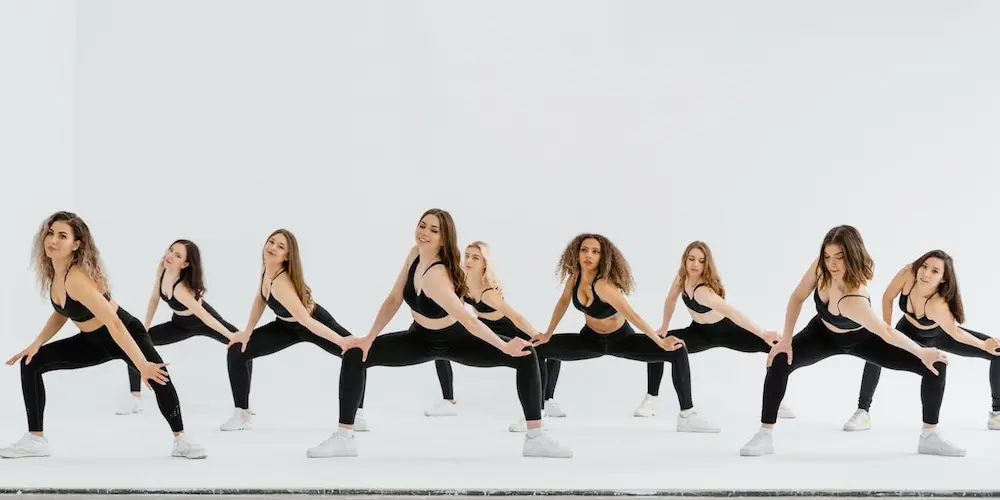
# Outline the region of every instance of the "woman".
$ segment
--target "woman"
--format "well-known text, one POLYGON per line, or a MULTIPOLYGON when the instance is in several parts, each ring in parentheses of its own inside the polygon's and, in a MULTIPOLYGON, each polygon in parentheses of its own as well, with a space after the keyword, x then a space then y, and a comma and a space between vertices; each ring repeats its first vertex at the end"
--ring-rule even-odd
MULTIPOLYGON (((987 421, 987 429, 1000 431, 1000 350, 997 339, 959 326, 964 320, 964 309, 952 257, 942 250, 932 250, 902 268, 888 285, 882 297, 883 321, 891 325, 893 300, 899 295, 899 307, 903 314, 895 328, 922 346, 933 347, 961 356, 982 358, 990 361, 989 379, 992 393, 992 408, 987 421)), ((870 405, 880 377, 881 369, 878 365, 868 362, 864 368, 857 412, 844 425, 844 431, 857 431, 870 429, 870 405)))
POLYGON ((644 362, 670 362, 672 366, 672 379, 681 409, 676 426, 678 432, 721 432, 720 428, 699 415, 693 404, 688 354, 683 341, 673 336, 662 338, 634 311, 624 296, 633 289, 634 280, 629 266, 623 255, 609 239, 601 235, 585 233, 577 236, 564 249, 558 268, 559 279, 566 284, 554 310, 547 330, 535 344, 542 358, 569 361, 590 359, 607 355, 644 362), (552 334, 564 315, 570 303, 585 315, 585 326, 577 333, 552 334), (644 335, 636 335, 630 323, 635 324, 644 335))
MULTIPOLYGON (((168 345, 196 336, 204 336, 227 346, 237 328, 228 322, 204 300, 205 287, 199 247, 190 240, 178 239, 169 246, 163 258, 157 266, 153 284, 153 290, 148 302, 145 320, 143 324, 155 346, 168 345), (171 320, 149 328, 161 299, 174 311, 171 320)), ((116 414, 125 415, 142 411, 140 378, 138 373, 129 368, 130 395, 116 414)), ((248 361, 247 368, 249 378, 252 366, 248 361)))
MULTIPOLYGON (((464 298, 465 302, 473 306, 479 319, 498 335, 510 338, 518 337, 529 341, 535 339, 539 334, 535 328, 504 299, 503 288, 493 268, 490 247, 486 242, 476 241, 466 247, 464 257, 465 282, 468 290, 464 298)), ((451 364, 448 360, 441 359, 434 361, 442 391, 443 398, 425 411, 426 416, 448 416, 457 414, 454 396, 453 375, 451 364)), ((513 431, 524 432, 525 421, 523 419, 509 427, 513 431)), ((540 372, 544 381, 545 366, 540 366, 540 372)))
MULTIPOLYGON (((745 353, 768 353, 772 345, 777 343, 779 338, 777 332, 762 329, 725 300, 725 292, 710 247, 704 241, 694 241, 689 244, 682 255, 679 269, 665 300, 662 326, 656 331, 660 337, 673 336, 682 339, 690 355, 718 347, 722 347, 745 353), (675 330, 668 330, 677 302, 678 297, 682 298, 692 320, 689 326, 675 330)), ((636 411, 636 416, 651 416, 655 414, 656 397, 648 394, 636 411)), ((783 406, 779 409, 779 418, 794 418, 794 413, 783 406)))
MULTIPOLYGON (((270 355, 302 342, 309 342, 334 355, 340 357, 351 334, 334 319, 330 313, 313 299, 310 287, 305 283, 298 241, 291 232, 285 229, 277 229, 269 235, 262 250, 262 270, 261 281, 257 288, 246 328, 233 336, 229 343, 227 362, 230 381, 235 407, 232 417, 221 425, 221 431, 248 430, 252 425, 249 407, 250 379, 250 363, 254 358, 270 355), (255 328, 266 306, 274 312, 276 319, 265 325, 255 328)), ((368 430, 367 425, 362 418, 360 431, 368 430)))
POLYGON ((947 357, 936 349, 922 347, 879 319, 872 310, 866 284, 873 276, 874 264, 857 229, 848 225, 833 227, 824 237, 818 258, 810 266, 788 301, 782 339, 772 347, 768 357, 768 369, 764 384, 761 429, 739 452, 745 456, 773 454, 772 430, 791 372, 837 354, 849 354, 887 368, 915 373, 922 377, 921 396, 924 423, 918 446, 918 453, 957 456, 964 456, 964 450, 946 441, 936 430, 945 385, 947 357), (793 338, 792 333, 803 303, 812 294, 818 314, 793 338))
POLYGON ((20 361, 22 389, 28 423, 28 433, 15 443, 0 450, 0 458, 44 457, 50 455, 49 443, 43 432, 43 416, 46 400, 43 376, 46 372, 96 366, 115 359, 121 359, 136 370, 143 381, 153 380, 157 384, 152 385, 161 413, 173 432, 174 437, 171 455, 175 457, 202 458, 207 456, 205 449, 186 436, 176 390, 161 359, 142 324, 111 298, 110 289, 98 248, 86 223, 74 213, 61 211, 46 218, 35 237, 32 263, 42 291, 48 295, 54 311, 34 342, 6 362, 9 367, 20 361), (68 320, 72 320, 81 332, 68 338, 46 344, 68 320))
POLYGON ((390 292, 380 308, 368 336, 349 339, 341 368, 339 429, 329 438, 306 452, 308 457, 357 456, 357 449, 354 439, 355 412, 361 399, 368 366, 409 366, 439 359, 449 360, 470 366, 487 367, 505 366, 515 368, 517 391, 528 429, 521 452, 526 456, 570 458, 573 454, 542 431, 541 424, 541 384, 537 357, 527 341, 521 338, 499 336, 465 307, 461 298, 468 295, 468 287, 460 264, 455 225, 450 213, 440 209, 429 209, 421 216, 415 231, 416 244, 409 252, 390 292), (404 300, 410 308, 413 321, 407 330, 378 336, 398 310, 404 300))

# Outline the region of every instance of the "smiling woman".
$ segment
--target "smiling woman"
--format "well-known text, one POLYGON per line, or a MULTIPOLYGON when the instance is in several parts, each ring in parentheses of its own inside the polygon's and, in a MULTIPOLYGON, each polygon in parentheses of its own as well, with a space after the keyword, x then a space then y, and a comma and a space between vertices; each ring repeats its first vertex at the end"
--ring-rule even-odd
MULTIPOLYGON (((205 288, 201 254, 198 246, 190 240, 178 239, 169 246, 156 269, 152 293, 148 302, 145 320, 143 324, 155 346, 168 345, 196 336, 203 336, 227 345, 238 328, 226 321, 204 298, 205 288), (173 312, 171 320, 149 328, 160 300, 166 302, 173 312)), ((130 367, 129 378, 131 395, 116 413, 123 415, 136 413, 142 410, 140 394, 141 387, 139 373, 130 367)), ((252 371, 252 365, 249 360, 246 365, 248 380, 252 371)))
MULTIPOLYGON (((942 250, 931 250, 901 269, 887 287, 882 298, 883 321, 891 325, 894 298, 899 295, 899 307, 903 314, 895 328, 919 345, 933 347, 965 357, 975 357, 990 360, 989 379, 992 396, 992 407, 987 420, 987 429, 1000 431, 1000 346, 997 339, 959 326, 966 319, 953 258, 942 250)), ((867 362, 864 369, 859 397, 859 406, 855 413, 844 425, 844 431, 857 431, 871 429, 871 423, 869 414, 871 402, 881 374, 881 368, 878 364, 867 362)))
POLYGON ((422 214, 415 228, 415 245, 409 251, 390 291, 383 303, 367 336, 350 339, 341 369, 339 429, 317 446, 307 449, 307 456, 315 458, 358 455, 354 438, 355 414, 361 400, 367 368, 373 366, 409 366, 440 359, 477 367, 505 367, 515 368, 517 392, 528 429, 522 449, 523 456, 569 458, 573 454, 541 429, 541 382, 536 354, 526 339, 499 335, 465 307, 463 299, 470 291, 460 261, 455 222, 448 211, 431 208, 422 214), (410 309, 413 321, 409 329, 378 336, 405 300, 410 309))
POLYGON ((773 454, 772 430, 792 372, 838 354, 849 354, 886 368, 914 373, 922 378, 921 393, 924 427, 918 445, 918 453, 954 456, 965 456, 965 450, 945 440, 936 430, 944 392, 947 360, 937 349, 922 346, 878 318, 871 309, 867 285, 874 275, 874 263, 858 230, 849 224, 831 228, 823 238, 819 254, 801 279, 788 301, 783 334, 780 341, 772 347, 768 357, 768 369, 764 384, 760 431, 739 451, 744 457, 773 454), (792 332, 804 301, 812 295, 817 313, 806 327, 793 337, 792 332))
POLYGON ((154 380, 153 389, 161 412, 174 434, 172 457, 205 458, 205 449, 185 436, 178 396, 165 367, 142 323, 117 304, 112 298, 100 255, 88 226, 80 217, 70 212, 57 212, 43 222, 35 238, 33 264, 43 293, 47 293, 55 311, 33 343, 7 361, 8 367, 20 361, 23 397, 29 425, 28 432, 16 443, 0 450, 0 456, 7 458, 36 457, 47 456, 51 453, 43 431, 43 414, 46 402, 43 375, 49 371, 81 368, 94 366, 116 359, 122 359, 139 374, 141 381, 154 380), (68 320, 72 320, 81 332, 69 338, 46 344, 68 320))
MULTIPOLYGON (((310 287, 306 284, 298 239, 288 229, 277 229, 269 235, 262 250, 262 269, 260 283, 254 297, 249 320, 244 330, 235 334, 230 340, 227 361, 230 383, 235 407, 233 416, 221 425, 221 431, 248 430, 252 425, 249 407, 250 381, 250 363, 254 358, 273 354, 302 342, 309 342, 336 356, 342 356, 350 332, 340 325, 329 312, 314 300, 310 287), (276 320, 255 329, 266 306, 276 314, 276 320)), ((363 422, 361 430, 368 430, 363 422)))

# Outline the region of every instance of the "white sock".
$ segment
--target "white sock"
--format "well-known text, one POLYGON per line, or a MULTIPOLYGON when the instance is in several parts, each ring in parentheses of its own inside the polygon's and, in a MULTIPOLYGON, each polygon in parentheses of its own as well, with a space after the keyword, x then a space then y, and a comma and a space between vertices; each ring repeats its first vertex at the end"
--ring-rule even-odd
POLYGON ((691 415, 691 414, 695 413, 695 409, 693 406, 692 408, 685 410, 680 411, 680 415, 685 418, 691 415))
POLYGON ((760 432, 764 433, 765 434, 771 434, 773 430, 773 428, 760 427, 760 432))
POLYGON ((338 427, 338 432, 342 435, 349 438, 353 438, 354 434, 354 429, 349 429, 342 427, 338 427))
POLYGON ((934 428, 922 427, 921 433, 921 437, 926 437, 936 433, 936 428, 934 428))
POLYGON ((542 430, 539 426, 538 428, 528 429, 527 432, 527 436, 530 438, 535 438, 541 436, 542 432, 542 430))

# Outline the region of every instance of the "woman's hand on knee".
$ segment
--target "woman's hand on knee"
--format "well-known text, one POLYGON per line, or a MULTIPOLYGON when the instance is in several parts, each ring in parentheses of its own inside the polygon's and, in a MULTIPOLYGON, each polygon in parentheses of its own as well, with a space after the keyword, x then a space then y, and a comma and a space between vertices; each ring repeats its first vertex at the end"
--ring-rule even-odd
POLYGON ((770 351, 767 358, 767 367, 771 367, 774 360, 778 355, 784 353, 787 357, 787 364, 791 366, 793 357, 791 340, 786 340, 782 339, 771 347, 770 351))
POLYGON ((20 352, 16 354, 6 362, 7 366, 11 366, 18 362, 22 359, 25 359, 25 364, 30 364, 31 360, 37 353, 40 347, 40 346, 33 343, 20 352))

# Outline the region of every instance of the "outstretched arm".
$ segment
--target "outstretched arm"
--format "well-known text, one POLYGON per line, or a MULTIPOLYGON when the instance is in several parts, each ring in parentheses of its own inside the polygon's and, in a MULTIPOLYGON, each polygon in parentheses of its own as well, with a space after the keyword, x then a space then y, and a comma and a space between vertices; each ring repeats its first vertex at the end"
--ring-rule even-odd
POLYGON ((331 342, 344 349, 345 345, 345 339, 325 325, 314 318, 310 312, 303 304, 296 292, 293 283, 286 273, 273 280, 270 290, 270 295, 276 298, 281 304, 292 316, 298 322, 314 334, 331 342))
POLYGON ((682 341, 678 339, 669 337, 665 339, 659 337, 653 329, 636 313, 620 290, 605 279, 601 278, 595 283, 594 290, 599 297, 620 312, 624 317, 658 345, 669 350, 673 350, 683 345, 682 341))
POLYGON ((990 352, 986 344, 987 341, 982 340, 959 327, 953 315, 945 302, 941 300, 933 300, 928 305, 925 312, 926 316, 935 321, 950 337, 959 342, 990 352))
POLYGON ((561 321, 565 314, 571 301, 571 295, 573 292, 573 280, 571 278, 566 281, 562 292, 555 306, 551 317, 550 322, 544 335, 546 336, 550 336, 554 333, 555 329, 561 321))
POLYGON ((776 337, 776 333, 770 336, 767 331, 762 329, 751 320, 733 307, 724 299, 714 291, 705 286, 698 289, 695 293, 695 299, 701 303, 719 312, 739 326, 750 332, 771 344, 771 337, 776 337))
POLYGON ((398 311, 403 301, 403 291, 407 281, 409 268, 413 261, 418 255, 418 250, 415 245, 408 253, 402 267, 398 273, 390 292, 384 300, 366 337, 371 337, 372 339, 379 334, 392 319, 398 311))
POLYGON ((669 325, 676 307, 676 304, 682 290, 683 284, 681 278, 676 276, 668 292, 664 301, 662 321, 658 333, 663 334, 669 330, 669 325))
POLYGON ((517 328, 533 338, 540 335, 538 331, 502 297, 500 293, 494 290, 488 290, 482 295, 481 300, 494 309, 501 312, 512 321, 517 328))
MULTIPOLYGON (((448 314, 456 319, 471 334, 485 341, 499 350, 514 355, 526 355, 530 352, 518 349, 514 351, 510 348, 510 344, 502 339, 494 332, 478 319, 476 315, 467 309, 455 292, 449 276, 444 266, 435 266, 425 274, 422 284, 422 291, 444 309, 448 314)), ((524 341, 516 338, 514 340, 524 341)))
POLYGON ((65 285, 67 292, 93 313, 96 318, 106 327, 114 341, 119 345, 136 367, 143 367, 148 361, 143 354, 108 299, 106 299, 92 279, 80 270, 73 268, 67 276, 65 285))
POLYGON ((160 287, 160 282, 159 278, 163 268, 162 260, 161 263, 157 266, 154 278, 152 293, 147 303, 147 308, 144 320, 144 327, 148 332, 159 303, 160 287))
POLYGON ((900 269, 887 286, 882 296, 882 311, 883 321, 892 326, 892 315, 893 303, 896 297, 900 294, 905 283, 912 274, 908 265, 900 269))
POLYGON ((221 323, 205 309, 201 301, 195 299, 192 293, 188 287, 182 283, 174 289, 174 297, 182 304, 194 313, 195 316, 208 326, 228 339, 232 338, 233 334, 221 323))

